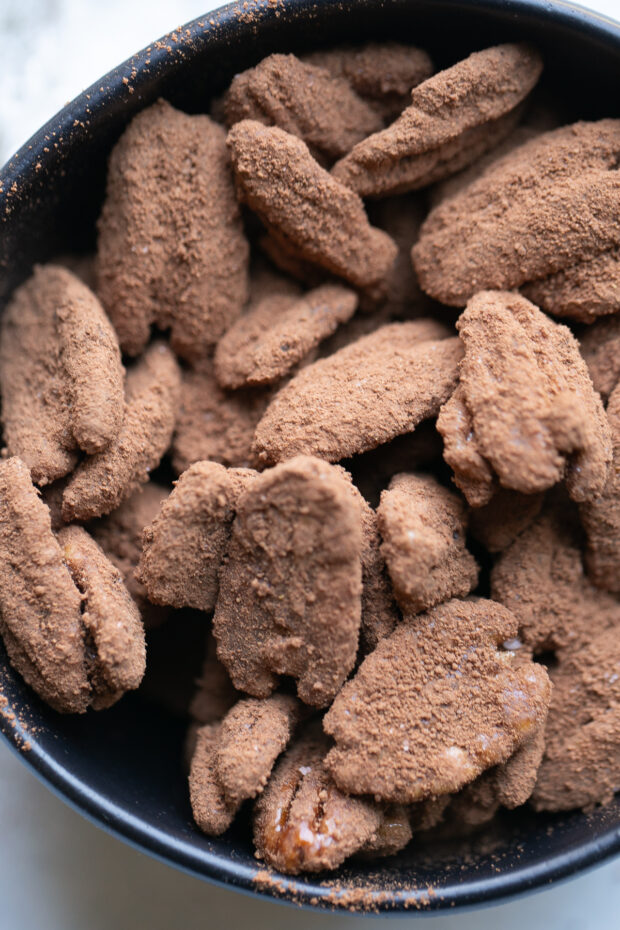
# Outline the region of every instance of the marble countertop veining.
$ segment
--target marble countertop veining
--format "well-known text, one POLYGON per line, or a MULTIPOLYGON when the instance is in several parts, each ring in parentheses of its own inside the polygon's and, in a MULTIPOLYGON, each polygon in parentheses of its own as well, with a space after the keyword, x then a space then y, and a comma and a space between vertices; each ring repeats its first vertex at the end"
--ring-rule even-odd
MULTIPOLYGON (((255 930, 312 929, 328 925, 339 930, 360 930, 371 925, 360 917, 318 915, 235 894, 183 874, 140 853, 93 826, 47 790, 2 743, 0 747, 0 930, 143 930, 198 930, 250 926, 255 930)), ((0 33, 3 43, 0 71, 0 164, 63 104, 111 68, 156 37, 218 5, 212 0, 81 0, 0 0, 0 33)), ((525 926, 550 930, 597 930, 616 926, 620 909, 620 863, 618 859, 587 874, 538 894, 480 911, 433 917, 429 926, 436 930, 521 930, 525 926)), ((620 19, 620 0, 597 0, 588 4, 599 12, 620 19)), ((372 927, 387 927, 387 919, 376 919, 372 927)))

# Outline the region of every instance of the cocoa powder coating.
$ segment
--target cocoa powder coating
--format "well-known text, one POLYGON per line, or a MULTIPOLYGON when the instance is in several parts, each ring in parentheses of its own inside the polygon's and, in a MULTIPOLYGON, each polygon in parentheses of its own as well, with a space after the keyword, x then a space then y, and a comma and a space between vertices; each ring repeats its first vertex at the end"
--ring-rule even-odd
POLYGON ((92 454, 106 449, 121 429, 124 415, 123 388, 124 374, 117 339, 110 323, 96 297, 76 276, 59 265, 36 266, 33 276, 15 292, 3 315, 0 333, 0 384, 4 438, 9 455, 17 455, 28 465, 37 484, 45 485, 68 474, 76 465, 79 450, 92 454))
POLYGON ((306 145, 296 137, 276 127, 266 127, 253 120, 243 120, 232 128, 227 137, 240 198, 261 218, 274 237, 293 244, 303 257, 356 286, 363 287, 379 283, 389 274, 397 253, 397 247, 387 234, 370 226, 361 199, 351 190, 330 176, 312 157, 306 145))
MULTIPOLYGON (((412 91, 410 104, 392 126, 358 143, 333 169, 334 176, 364 197, 406 192, 438 180, 465 166, 499 140, 493 132, 500 120, 520 103, 535 85, 542 70, 542 63, 537 51, 525 45, 505 44, 475 53, 448 69, 430 77, 412 91)), ((499 135, 507 134, 513 126, 511 121, 504 121, 499 135)))
POLYGON ((414 619, 405 617, 405 621, 366 658, 353 679, 344 686, 324 718, 324 728, 336 741, 325 762, 340 789, 357 794, 371 794, 383 800, 408 803, 458 790, 490 766, 505 762, 537 726, 550 701, 550 687, 545 669, 536 663, 515 664, 514 655, 501 644, 517 635, 517 619, 501 605, 485 600, 451 600, 414 619))
POLYGON ((122 349, 130 355, 138 355, 146 349, 152 324, 169 331, 173 351, 190 361, 202 357, 241 311, 248 295, 248 245, 244 235, 231 177, 224 130, 205 115, 188 116, 162 100, 136 115, 110 155, 106 197, 98 226, 97 274, 98 293, 116 329, 122 349))
POLYGON ((456 385, 458 363, 463 352, 459 340, 447 337, 450 331, 431 319, 388 325, 302 370, 274 398, 257 426, 253 446, 255 460, 262 465, 280 461, 297 454, 311 454, 333 461, 373 448, 397 436, 411 431, 423 420, 436 414, 456 385))
POLYGON ((228 670, 234 686, 257 697, 266 697, 274 690, 279 674, 296 678, 299 697, 306 703, 320 707, 328 705, 353 667, 356 656, 361 615, 362 574, 361 569, 362 532, 360 510, 339 470, 317 459, 301 455, 255 478, 238 502, 227 559, 220 571, 220 589, 213 622, 219 657, 228 670))

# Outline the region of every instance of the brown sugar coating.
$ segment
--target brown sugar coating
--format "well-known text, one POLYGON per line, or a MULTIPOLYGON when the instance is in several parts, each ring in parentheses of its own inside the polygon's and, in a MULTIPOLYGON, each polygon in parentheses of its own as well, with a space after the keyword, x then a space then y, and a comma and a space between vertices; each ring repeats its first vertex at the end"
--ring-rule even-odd
POLYGON ((231 389, 247 386, 270 384, 281 379, 320 342, 335 331, 338 326, 350 319, 357 307, 358 299, 354 291, 338 285, 326 285, 308 292, 296 300, 281 294, 268 296, 251 308, 238 320, 218 343, 214 359, 215 371, 220 386, 231 389))
POLYGON ((495 480, 492 468, 483 455, 474 431, 472 414, 468 406, 463 384, 459 383, 452 394, 440 409, 437 421, 437 429, 443 439, 444 447, 443 456, 446 462, 453 470, 453 481, 461 491, 472 508, 484 507, 491 500, 495 490, 495 480))
POLYGON ((0 565, 3 573, 0 588, 0 630, 11 662, 32 688, 56 710, 64 712, 84 712, 89 704, 90 690, 85 657, 84 631, 80 609, 81 597, 63 560, 62 550, 52 533, 49 512, 33 486, 27 466, 16 457, 0 462, 0 565))
POLYGON ((504 551, 492 569, 491 578, 491 596, 506 606, 517 618, 521 640, 535 651, 577 649, 589 641, 593 633, 620 624, 620 605, 614 597, 596 588, 584 573, 577 521, 567 502, 560 499, 549 503, 538 518, 504 551))
POLYGON ((362 537, 360 509, 340 471, 317 459, 300 456, 256 477, 238 503, 227 559, 220 571, 220 588, 212 627, 218 643, 218 656, 227 668, 235 687, 257 697, 266 697, 273 691, 279 674, 296 677, 299 697, 311 706, 327 706, 354 665, 360 624, 362 583, 361 564, 362 537))
POLYGON ((175 352, 191 361, 203 355, 240 313, 247 298, 248 249, 233 188, 224 130, 205 115, 188 116, 161 100, 134 117, 110 155, 106 199, 100 216, 97 261, 98 291, 116 329, 122 349, 130 355, 139 355, 148 344, 151 324, 171 331, 171 344, 175 352))
POLYGON ((276 127, 266 127, 256 121, 244 120, 233 127, 228 136, 239 196, 262 220, 275 238, 291 243, 304 258, 359 287, 377 284, 387 278, 396 257, 397 248, 388 235, 370 226, 361 199, 352 191, 330 176, 311 156, 306 145, 299 139, 276 127))
POLYGON ((258 65, 235 76, 225 97, 224 108, 228 127, 244 119, 251 119, 268 125, 274 125, 302 139, 315 157, 332 161, 346 154, 355 144, 382 127, 382 120, 373 108, 357 95, 347 80, 331 75, 328 70, 300 60, 295 55, 273 54, 263 59, 258 65))
POLYGON ((89 525, 89 531, 114 566, 120 571, 127 589, 140 610, 144 624, 149 627, 156 625, 165 619, 166 613, 148 601, 145 587, 136 577, 135 573, 138 566, 142 549, 142 533, 144 528, 152 522, 169 493, 168 489, 150 480, 146 485, 135 492, 108 516, 89 525))
POLYGON ((253 447, 255 459, 262 464, 269 464, 301 453, 317 455, 332 462, 373 448, 403 433, 411 432, 422 420, 435 415, 454 389, 457 379, 457 366, 462 354, 461 342, 455 338, 446 338, 450 331, 434 320, 425 319, 411 322, 390 324, 305 368, 277 393, 257 426, 253 447))
POLYGON ((536 519, 543 505, 544 497, 543 493, 526 495, 518 492, 498 487, 488 504, 470 512, 469 527, 474 538, 483 544, 489 552, 496 553, 506 550, 522 532, 536 519))
POLYGON ((62 549, 64 561, 83 600, 81 619, 84 627, 87 669, 92 690, 91 705, 94 709, 102 709, 116 702, 125 691, 137 688, 143 677, 146 664, 146 653, 144 631, 139 611, 123 583, 121 574, 105 555, 103 551, 81 526, 67 526, 60 531, 57 538, 62 549))
POLYGON ((221 724, 217 723, 209 723, 197 729, 195 747, 191 761, 189 780, 189 791, 193 817, 198 827, 209 835, 216 836, 225 832, 231 824, 239 806, 233 801, 227 799, 217 777, 215 763, 218 740, 221 724))
POLYGON ((532 733, 546 712, 551 693, 546 671, 536 663, 516 663, 514 653, 501 646, 517 634, 517 620, 502 605, 483 600, 452 600, 403 623, 366 658, 353 679, 343 687, 324 719, 324 729, 337 741, 325 763, 341 790, 372 794, 383 800, 408 803, 458 790, 488 768, 506 761, 532 733))
POLYGON ((611 458, 611 436, 602 403, 593 388, 577 342, 568 329, 552 321, 525 298, 510 292, 481 292, 471 299, 456 325, 466 352, 460 367, 460 381, 467 406, 471 413, 476 444, 505 487, 525 493, 534 493, 544 490, 564 478, 570 495, 577 501, 591 500, 601 493, 606 482, 611 458))
POLYGON ((144 528, 138 577, 145 586, 151 602, 176 607, 190 607, 208 612, 213 610, 217 599, 219 570, 227 549, 237 501, 255 475, 253 471, 242 469, 227 469, 215 462, 204 461, 196 463, 183 473, 151 523, 144 528))
POLYGON ((505 44, 474 53, 451 67, 430 77, 411 92, 411 103, 391 126, 361 141, 337 163, 333 170, 333 175, 363 196, 383 196, 415 189, 441 179, 464 167, 510 132, 513 121, 505 119, 534 87, 543 68, 538 52, 526 45, 505 44), (496 130, 498 120, 502 120, 498 139, 496 130))
POLYGON ((190 716, 200 724, 211 723, 220 721, 240 696, 233 686, 226 670, 216 655, 216 641, 210 631, 207 636, 205 655, 200 676, 196 682, 196 690, 190 704, 189 709, 190 716))
POLYGON ((254 817, 254 839, 258 857, 283 873, 316 872, 336 868, 349 857, 372 842, 382 823, 381 809, 369 801, 349 797, 338 790, 323 763, 329 744, 323 735, 311 730, 294 743, 277 765, 264 791, 255 804, 254 817))
POLYGON ((620 309, 620 248, 612 248, 540 280, 534 281, 523 287, 524 294, 543 309, 554 316, 565 317, 586 323, 590 323, 602 316, 618 313, 620 309))
POLYGON ((620 120, 603 120, 592 123, 579 123, 539 135, 492 164, 480 178, 434 208, 425 221, 419 239, 411 254, 422 288, 434 298, 449 305, 463 306, 475 292, 489 288, 508 289, 551 275, 620 244, 620 181, 614 169, 620 152, 620 120))
POLYGON ((172 463, 177 474, 181 474, 196 461, 211 460, 231 467, 248 467, 251 461, 251 448, 255 429, 273 395, 271 390, 242 390, 227 392, 220 388, 215 377, 212 359, 207 359, 182 374, 179 411, 172 446, 172 463))
POLYGON ((394 477, 382 495, 378 511, 379 528, 383 540, 382 549, 397 600, 402 609, 414 614, 454 597, 464 597, 477 585, 478 567, 474 558, 466 548, 465 537, 467 521, 466 508, 460 497, 442 486, 432 476, 403 473, 394 477))
POLYGON ((620 787, 620 650, 617 627, 593 635, 582 648, 572 650, 552 672, 553 696, 546 732, 546 748, 532 800, 536 810, 563 810, 608 802, 620 787))
POLYGON ((617 386, 612 393, 607 408, 607 414, 613 442, 613 460, 608 481, 600 497, 583 505, 580 510, 582 523, 587 536, 586 561, 587 571, 590 578, 597 586, 611 592, 620 593, 620 390, 617 386))
POLYGON ((264 699, 249 698, 238 701, 228 712, 222 721, 217 744, 215 763, 216 774, 227 798, 238 804, 261 793, 266 784, 276 759, 287 746, 299 717, 300 707, 295 698, 281 693, 264 699))
POLYGON ((594 388, 599 392, 605 404, 620 379, 620 315, 614 315, 597 321, 579 335, 580 349, 587 366, 594 388))
POLYGON ((75 275, 58 265, 36 266, 33 276, 15 292, 3 315, 0 336, 0 383, 4 437, 9 455, 18 455, 29 467, 36 483, 45 485, 69 473, 77 462, 79 448, 90 454, 105 449, 120 429, 124 415, 123 392, 124 373, 117 340, 111 325, 96 297, 75 275))
POLYGON ((127 374, 125 418, 122 427, 112 443, 105 451, 85 459, 76 469, 68 483, 63 496, 63 516, 66 521, 91 519, 111 512, 149 479, 149 472, 157 466, 171 442, 180 392, 180 372, 177 362, 165 343, 156 341, 127 374))
POLYGON ((339 46, 335 48, 307 53, 303 57, 304 61, 327 70, 335 77, 346 79, 359 96, 367 100, 386 121, 391 122, 410 102, 412 89, 430 76, 433 70, 432 62, 426 51, 409 45, 395 42, 370 42, 359 46, 339 46))

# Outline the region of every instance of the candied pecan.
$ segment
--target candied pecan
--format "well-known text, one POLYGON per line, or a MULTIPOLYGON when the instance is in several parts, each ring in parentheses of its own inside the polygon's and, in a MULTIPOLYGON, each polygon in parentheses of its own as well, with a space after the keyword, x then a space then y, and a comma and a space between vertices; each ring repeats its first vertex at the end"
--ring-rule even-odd
POLYGON ((227 136, 240 197, 263 221, 272 235, 291 243, 303 257, 355 285, 363 287, 379 283, 388 276, 396 257, 397 247, 387 234, 370 226, 361 199, 352 191, 331 177, 312 157, 303 141, 276 127, 266 127, 256 121, 244 120, 233 127, 227 136))
POLYGON ((460 382, 452 394, 440 409, 436 424, 444 443, 443 457, 453 470, 453 480, 473 508, 481 507, 489 503, 494 493, 494 478, 492 469, 482 454, 474 432, 472 416, 467 404, 463 387, 460 382))
POLYGON ((245 467, 250 464, 252 443, 255 429, 273 395, 271 390, 242 390, 227 392, 220 388, 214 375, 212 359, 206 359, 193 368, 182 373, 179 412, 172 444, 172 463, 177 474, 181 474, 193 463, 203 460, 211 460, 227 466, 245 467))
POLYGON ((120 571, 127 589, 140 610, 144 624, 148 627, 159 625, 166 618, 167 613, 148 601, 146 589, 135 573, 138 566, 142 549, 142 531, 156 516, 163 502, 168 496, 168 489, 152 481, 135 492, 107 517, 94 521, 89 526, 89 531, 111 562, 120 571))
POLYGON ((57 538, 62 549, 63 559, 83 600, 82 619, 84 630, 87 672, 92 691, 91 706, 95 709, 105 708, 116 702, 125 691, 137 688, 144 674, 146 661, 144 631, 138 610, 122 581, 121 572, 108 560, 103 551, 81 526, 67 526, 58 533, 57 538))
POLYGON ((510 153, 521 145, 541 134, 541 130, 529 125, 518 125, 505 139, 463 170, 438 183, 430 193, 431 206, 435 206, 442 201, 454 196, 480 177, 483 173, 499 159, 510 153))
POLYGON ((395 42, 371 42, 358 46, 339 46, 335 48, 307 53, 301 59, 326 70, 334 76, 346 79, 359 96, 370 102, 385 121, 392 121, 410 102, 412 89, 430 76, 433 70, 432 62, 427 52, 413 46, 395 42))
POLYGON ((282 294, 267 296, 249 309, 228 331, 218 344, 214 359, 215 374, 221 387, 228 388, 269 384, 281 379, 320 342, 335 331, 339 325, 350 319, 357 307, 358 299, 354 291, 339 285, 326 285, 308 292, 298 299, 282 294))
POLYGON ((614 597, 596 588, 584 574, 580 544, 580 527, 566 500, 549 501, 538 518, 531 523, 500 556, 491 572, 491 596, 506 606, 517 617, 521 639, 535 651, 575 648, 588 641, 593 632, 620 624, 620 606, 614 597))
POLYGON ((518 632, 515 616, 499 604, 482 600, 452 600, 404 622, 365 659, 353 679, 344 686, 323 720, 325 731, 337 741, 325 762, 341 790, 370 794, 387 801, 407 803, 458 790, 488 768, 506 761, 532 733, 546 712, 550 694, 548 678, 543 666, 533 663, 516 665, 514 653, 500 647, 518 632))
POLYGON ((239 804, 245 799, 256 797, 264 789, 276 759, 287 746, 299 718, 300 706, 295 698, 284 694, 276 694, 264 699, 248 698, 238 701, 223 718, 217 743, 215 762, 216 774, 227 798, 239 804))
POLYGON ((190 704, 189 709, 190 716, 199 724, 211 723, 219 721, 233 705, 240 696, 234 688, 226 670, 221 662, 217 659, 216 650, 216 641, 211 632, 208 632, 205 654, 200 676, 196 682, 196 690, 190 704))
POLYGON ((440 485, 434 477, 405 473, 393 477, 388 489, 383 492, 378 510, 379 527, 383 542, 381 547, 397 600, 402 608, 412 613, 423 611, 453 597, 464 597, 477 585, 478 566, 465 544, 467 518, 465 505, 458 496, 440 485))
POLYGON ((373 225, 387 232, 398 247, 398 254, 392 269, 383 285, 376 289, 368 288, 361 294, 360 313, 380 311, 383 315, 382 322, 409 319, 426 315, 433 303, 420 288, 411 260, 411 249, 417 240, 422 223, 427 211, 419 195, 412 194, 373 202, 368 207, 369 218, 373 225))
POLYGON ((405 805, 391 804, 381 809, 381 821, 375 833, 360 851, 358 855, 364 858, 376 858, 394 855, 408 845, 412 837, 412 831, 408 809, 405 805))
POLYGON ((224 130, 205 115, 188 116, 161 100, 136 115, 110 155, 106 198, 100 218, 97 260, 98 291, 116 329, 122 349, 130 355, 140 355, 149 341, 151 324, 171 331, 171 346, 180 355, 192 361, 205 354, 240 313, 247 298, 248 249, 233 188, 224 130))
POLYGON ((606 404, 610 395, 620 380, 620 314, 598 320, 579 335, 581 353, 585 361, 595 389, 606 404))
POLYGON ((16 457, 0 463, 0 564, 4 573, 0 587, 0 628, 10 660, 31 687, 56 710, 63 712, 84 712, 89 705, 100 709, 118 699, 124 690, 137 687, 143 675, 145 662, 144 634, 137 609, 123 586, 119 572, 109 563, 100 549, 82 528, 72 527, 63 529, 57 538, 52 534, 49 510, 39 497, 30 477, 27 466, 16 457))
POLYGON ((289 242, 281 237, 277 238, 273 235, 267 233, 260 236, 257 243, 259 247, 273 264, 283 272, 307 287, 314 288, 328 282, 331 277, 329 273, 304 258, 302 253, 289 242))
POLYGON ((551 320, 526 299, 513 292, 479 292, 471 299, 456 324, 466 352, 460 366, 460 379, 467 407, 471 413, 476 444, 504 486, 527 494, 545 490, 564 478, 569 494, 577 501, 590 501, 601 493, 607 479, 611 457, 611 439, 609 425, 599 396, 594 390, 576 340, 567 328, 551 320))
POLYGON ((163 501, 160 511, 144 530, 142 540, 143 549, 137 577, 145 586, 152 603, 180 608, 186 606, 205 611, 212 611, 217 600, 219 570, 226 553, 237 502, 256 473, 243 469, 227 469, 215 462, 204 461, 196 463, 181 475, 169 497, 163 501))
POLYGON ((539 135, 496 161, 479 179, 435 207, 424 222, 419 239, 411 252, 422 289, 445 304, 463 306, 475 292, 489 288, 510 289, 544 277, 588 259, 620 244, 620 178, 615 168, 620 152, 620 120, 604 120, 592 123, 579 123, 539 135))
POLYGON ((29 467, 36 483, 45 485, 69 473, 78 461, 78 448, 89 453, 101 451, 109 445, 121 427, 124 413, 123 394, 124 372, 114 331, 95 295, 67 269, 52 265, 36 266, 33 276, 15 292, 2 317, 0 337, 0 382, 4 438, 9 454, 19 456, 29 467))
POLYGON ((201 830, 210 835, 218 835, 228 828, 242 802, 261 793, 266 784, 276 759, 287 746, 298 718, 298 704, 294 698, 278 694, 262 700, 251 698, 238 701, 228 712, 221 722, 204 725, 197 730, 189 777, 190 797, 194 819, 201 830))
POLYGON ((514 541, 537 517, 543 505, 544 497, 543 493, 526 495, 518 492, 498 487, 488 504, 470 512, 469 527, 473 537, 483 544, 492 553, 501 552, 508 548, 514 541))
POLYGON ((585 323, 591 323, 599 317, 617 313, 620 309, 620 248, 616 247, 601 253, 583 262, 579 262, 545 278, 531 282, 523 287, 523 294, 553 316, 566 317, 585 323))
POLYGON ((123 425, 115 439, 107 449, 84 460, 71 476, 63 495, 63 516, 66 521, 88 519, 110 513, 125 500, 141 485, 148 481, 150 471, 158 465, 172 438, 180 388, 180 370, 174 357, 166 345, 158 342, 153 344, 127 375, 125 414, 123 425))
POLYGON ((190 802, 194 819, 198 827, 207 834, 216 836, 226 831, 234 819, 238 806, 235 802, 227 799, 217 777, 215 766, 217 746, 221 723, 210 723, 198 728, 195 737, 195 745, 191 761, 189 781, 190 802))
POLYGON ((273 54, 263 59, 257 66, 236 75, 227 91, 224 102, 226 121, 229 127, 244 119, 252 119, 267 125, 274 125, 302 139, 315 157, 332 161, 344 155, 359 141, 382 127, 382 122, 376 111, 358 96, 346 80, 333 76, 325 69, 301 60, 294 55, 273 54))
POLYGON ((449 337, 449 330, 429 318, 387 325, 335 353, 306 367, 277 393, 257 426, 253 446, 254 457, 260 464, 269 464, 303 452, 334 461, 373 448, 401 434, 412 431, 417 424, 436 413, 454 389, 457 379, 457 366, 462 354, 460 340, 449 337))
POLYGON ((254 819, 254 840, 258 857, 284 873, 295 874, 304 871, 314 872, 337 868, 347 858, 372 843, 382 824, 381 809, 370 801, 349 797, 337 789, 323 763, 329 744, 322 734, 311 731, 295 742, 277 765, 264 791, 255 804, 254 819))
POLYGON ((536 810, 563 810, 608 802, 620 787, 620 646, 617 626, 598 633, 570 651, 551 672, 553 695, 546 731, 546 748, 532 800, 536 810))
POLYGON ((439 180, 466 166, 507 135, 515 125, 517 116, 513 112, 536 84, 542 69, 541 58, 535 50, 523 44, 505 44, 474 53, 451 67, 430 77, 412 91, 410 104, 392 125, 360 142, 334 166, 333 175, 362 196, 383 196, 415 189, 439 180))
POLYGON ((586 565, 589 578, 599 587, 617 594, 620 590, 620 388, 616 387, 611 395, 607 408, 607 415, 610 425, 613 443, 613 460, 608 481, 600 497, 581 506, 581 519, 587 536, 586 565))
POLYGON ((236 687, 260 698, 273 692, 278 675, 290 675, 297 679, 299 697, 313 706, 327 706, 354 665, 361 617, 361 513, 347 481, 338 469, 319 460, 301 455, 256 477, 238 503, 227 560, 221 568, 219 594, 212 627, 218 643, 218 656, 225 665, 236 687))

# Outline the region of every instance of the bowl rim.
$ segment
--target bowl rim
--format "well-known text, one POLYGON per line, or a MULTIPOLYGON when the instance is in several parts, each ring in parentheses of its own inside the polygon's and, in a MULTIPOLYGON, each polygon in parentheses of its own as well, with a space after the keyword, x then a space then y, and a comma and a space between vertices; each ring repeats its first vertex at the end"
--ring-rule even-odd
MULTIPOLYGON (((123 809, 81 780, 36 742, 36 734, 29 732, 16 715, 4 713, 0 704, 0 736, 16 755, 53 793, 88 820, 134 848, 180 870, 217 885, 311 909, 352 910, 351 903, 346 896, 341 900, 323 885, 275 873, 276 881, 257 884, 256 875, 265 870, 259 863, 251 867, 174 838, 123 809)), ((62 139, 64 145, 77 144, 87 130, 81 118, 86 114, 95 115, 130 84, 138 99, 141 85, 169 67, 171 55, 179 66, 190 56, 200 55, 209 36, 240 30, 244 8, 243 0, 238 0, 190 21, 124 61, 69 102, 22 145, 0 170, 0 222, 19 208, 20 195, 27 194, 34 181, 36 163, 45 157, 51 140, 62 139), (148 53, 149 69, 142 68, 148 53)), ((620 826, 603 831, 601 835, 534 865, 516 867, 462 887, 456 880, 438 899, 429 898, 427 888, 386 891, 369 891, 360 912, 416 916, 432 911, 461 909, 499 902, 556 883, 595 867, 620 852, 620 826)), ((535 13, 542 25, 547 22, 577 30, 616 46, 620 58, 620 21, 565 0, 464 0, 454 4, 490 13, 508 9, 514 18, 535 13)), ((317 6, 316 0, 253 0, 257 28, 277 14, 301 15, 317 6)), ((341 0, 318 0, 319 6, 341 5, 341 0)))

